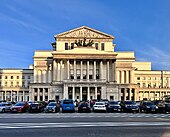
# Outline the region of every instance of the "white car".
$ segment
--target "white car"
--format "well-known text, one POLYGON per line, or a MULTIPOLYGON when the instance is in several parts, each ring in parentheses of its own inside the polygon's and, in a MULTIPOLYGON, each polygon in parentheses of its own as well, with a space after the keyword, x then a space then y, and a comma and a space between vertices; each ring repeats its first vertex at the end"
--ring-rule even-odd
POLYGON ((1 103, 0 106, 0 112, 10 112, 10 109, 12 105, 11 103, 1 103))
POLYGON ((105 102, 95 102, 95 104, 93 105, 93 109, 94 113, 96 111, 105 111, 105 113, 107 109, 106 108, 105 102))

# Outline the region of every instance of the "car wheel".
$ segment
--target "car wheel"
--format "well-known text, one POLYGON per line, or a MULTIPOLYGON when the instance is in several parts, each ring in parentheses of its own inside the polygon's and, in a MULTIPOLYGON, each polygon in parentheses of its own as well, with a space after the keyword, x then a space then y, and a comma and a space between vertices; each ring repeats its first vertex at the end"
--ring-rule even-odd
POLYGON ((5 113, 5 109, 2 109, 2 113, 5 113))

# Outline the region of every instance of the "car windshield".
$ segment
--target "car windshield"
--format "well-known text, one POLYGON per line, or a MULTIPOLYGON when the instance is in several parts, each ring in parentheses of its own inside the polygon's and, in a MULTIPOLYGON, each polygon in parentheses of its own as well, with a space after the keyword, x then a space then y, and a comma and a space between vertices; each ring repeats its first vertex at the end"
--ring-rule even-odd
POLYGON ((49 103, 48 106, 56 106, 56 103, 49 103))
POLYGON ((154 105, 154 102, 146 102, 143 104, 150 106, 150 105, 154 105))
POLYGON ((114 102, 110 102, 110 104, 118 105, 120 103, 118 102, 112 101, 114 102))
POLYGON ((31 106, 35 107, 39 105, 37 104, 31 104, 31 106))
POLYGON ((64 99, 63 104, 73 104, 73 100, 65 100, 64 99))
POLYGON ((14 106, 24 106, 24 103, 18 103, 14 106))
POLYGON ((137 103, 133 101, 126 101, 125 104, 129 105, 133 104, 133 105, 137 103))
POLYGON ((103 103, 96 103, 96 105, 106 105, 103 103))
POLYGON ((0 104, 0 106, 5 106, 5 104, 0 104))
POLYGON ((88 107, 88 104, 86 103, 81 103, 80 106, 84 107, 88 107))

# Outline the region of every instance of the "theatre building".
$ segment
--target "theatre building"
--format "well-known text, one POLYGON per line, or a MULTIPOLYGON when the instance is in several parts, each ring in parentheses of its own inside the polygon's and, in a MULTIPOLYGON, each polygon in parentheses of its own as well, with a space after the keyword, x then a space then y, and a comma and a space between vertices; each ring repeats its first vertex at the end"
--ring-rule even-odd
MULTIPOLYGON (((133 51, 115 51, 116 44, 113 44, 115 37, 110 35, 88 27, 84 26, 78 28, 58 34, 54 36, 55 41, 51 43, 52 48, 49 47, 50 50, 37 50, 34 52, 33 59, 34 60, 33 69, 28 69, 32 75, 32 81, 29 82, 27 90, 20 90, 14 94, 21 94, 20 101, 22 98, 33 101, 46 101, 52 99, 59 100, 67 98, 81 100, 99 99, 120 100, 144 100, 142 99, 157 100, 161 99, 165 95, 170 95, 170 71, 155 70, 151 70, 151 62, 137 62, 133 51), (29 97, 25 96, 28 95, 29 97)), ((0 89, 1 96, 5 94, 4 89, 0 89)), ((8 93, 12 95, 11 91, 8 93)))

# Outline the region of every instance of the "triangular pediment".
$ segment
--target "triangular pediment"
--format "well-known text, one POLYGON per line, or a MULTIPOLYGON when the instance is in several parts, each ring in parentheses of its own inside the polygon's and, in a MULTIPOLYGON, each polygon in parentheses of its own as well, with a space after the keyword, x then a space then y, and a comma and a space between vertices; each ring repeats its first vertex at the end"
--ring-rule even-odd
POLYGON ((65 32, 55 35, 55 38, 86 38, 99 39, 97 38, 102 39, 100 38, 105 39, 112 39, 115 37, 110 35, 99 31, 88 27, 87 26, 83 26, 78 28, 65 32))

